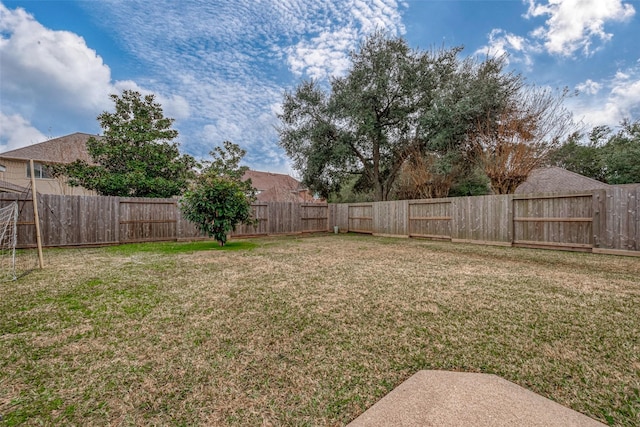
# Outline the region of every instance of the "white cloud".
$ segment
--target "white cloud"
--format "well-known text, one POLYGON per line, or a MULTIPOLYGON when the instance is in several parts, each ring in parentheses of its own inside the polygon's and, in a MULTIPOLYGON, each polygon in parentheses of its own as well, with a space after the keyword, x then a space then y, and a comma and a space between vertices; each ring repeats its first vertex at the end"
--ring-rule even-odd
POLYGON ((580 92, 585 93, 590 95, 594 95, 598 93, 602 87, 602 84, 594 81, 590 79, 588 79, 584 82, 580 83, 576 85, 576 89, 580 92))
POLYGON ((2 78, 0 84, 4 99, 18 99, 14 106, 17 110, 24 104, 19 101, 26 99, 37 109, 54 112, 62 109, 83 116, 85 111, 96 111, 107 105, 110 86, 110 70, 94 50, 88 48, 84 40, 75 34, 65 31, 53 31, 44 27, 22 9, 10 10, 0 3, 0 57, 2 64, 2 78))
POLYGON ((289 48, 287 51, 288 56, 287 61, 293 73, 299 76, 305 74, 310 77, 316 79, 325 79, 331 76, 340 76, 346 73, 350 65, 348 54, 355 46, 358 40, 358 33, 353 29, 346 28, 335 32, 323 32, 317 37, 299 42, 296 46, 289 48))
POLYGON ((475 55, 501 56, 506 55, 509 62, 521 63, 530 68, 533 64, 532 54, 540 52, 539 46, 524 37, 511 33, 501 29, 495 29, 488 36, 489 40, 487 45, 482 47, 475 52, 475 55))
POLYGON ((8 115, 0 112, 0 153, 44 141, 47 139, 42 133, 30 125, 28 121, 18 114, 8 115))
MULTIPOLYGON (((146 2, 130 0, 125 2, 80 2, 81 6, 120 40, 124 49, 143 64, 153 82, 144 85, 156 93, 179 93, 188 108, 189 120, 177 120, 183 149, 196 156, 205 156, 216 145, 228 138, 247 150, 247 161, 264 170, 285 171, 290 167, 287 157, 277 145, 276 114, 283 92, 291 82, 291 74, 308 77, 323 78, 343 72, 348 68, 348 52, 356 47, 363 35, 377 29, 400 35, 404 30, 399 9, 408 5, 392 0, 291 0, 267 1, 243 0, 192 0, 179 3, 171 0, 156 0, 150 8, 146 2)), ((165 112, 175 111, 166 106, 165 112)))
POLYGON ((603 125, 616 126, 626 117, 636 121, 640 116, 640 66, 636 68, 618 71, 611 79, 596 82, 589 80, 577 86, 578 91, 582 85, 593 90, 584 90, 580 96, 571 100, 571 107, 577 119, 581 119, 589 126, 603 125))
POLYGON ((545 1, 531 0, 525 0, 529 5, 526 17, 531 18, 548 16, 545 26, 538 28, 532 32, 532 37, 543 40, 545 48, 549 53, 564 56, 571 56, 578 50, 588 56, 595 50, 592 46, 595 38, 605 42, 612 38, 613 34, 605 31, 605 24, 611 22, 621 22, 629 20, 635 13, 635 9, 630 3, 626 3, 622 0, 549 0, 545 1))
POLYGON ((297 75, 304 75, 316 79, 325 79, 331 76, 341 76, 347 71, 350 64, 348 54, 357 47, 359 41, 366 35, 378 30, 386 31, 392 34, 403 34, 405 29, 401 21, 398 2, 391 0, 376 0, 372 1, 354 0, 342 2, 333 2, 331 7, 327 9, 331 12, 329 24, 320 31, 314 37, 302 39, 296 44, 286 49, 287 61, 292 72, 297 75))
POLYGON ((129 0, 125 2, 79 2, 94 24, 103 26, 129 55, 137 61, 144 74, 125 81, 112 82, 111 70, 98 53, 76 34, 46 28, 21 9, 10 10, 0 4, 0 36, 2 113, 26 128, 46 130, 56 136, 67 132, 100 130, 94 117, 102 111, 113 109, 108 95, 128 89, 155 93, 167 116, 175 118, 183 149, 196 156, 204 156, 216 145, 228 138, 248 150, 247 160, 264 170, 287 171, 291 166, 283 151, 277 147, 276 116, 285 88, 291 84, 291 73, 322 78, 344 72, 348 66, 348 52, 355 48, 364 35, 376 30, 383 30, 393 34, 404 34, 401 12, 408 4, 394 0, 292 0, 266 1, 244 0, 193 0, 181 2, 157 0, 151 5, 145 1, 129 0))
MULTIPOLYGON (((89 48, 82 37, 67 31, 55 31, 47 28, 35 20, 33 16, 19 8, 12 10, 0 3, 0 62, 2 66, 0 84, 2 127, 0 131, 0 147, 10 147, 15 148, 43 140, 42 129, 55 136, 78 131, 95 131, 99 129, 96 119, 99 112, 114 108, 109 95, 126 89, 137 90, 144 94, 152 93, 132 80, 112 82, 110 69, 93 49, 89 48)), ((166 95, 162 91, 156 96, 168 116, 183 120, 190 115, 189 103, 184 97, 176 95, 166 95)))
POLYGON ((151 94, 155 95, 155 101, 161 105, 165 116, 173 118, 177 120, 189 118, 191 112, 189 103, 183 96, 177 95, 164 95, 164 92, 157 93, 139 86, 136 82, 129 80, 124 81, 117 81, 113 86, 111 93, 119 94, 126 90, 136 91, 140 93, 144 96, 151 94))

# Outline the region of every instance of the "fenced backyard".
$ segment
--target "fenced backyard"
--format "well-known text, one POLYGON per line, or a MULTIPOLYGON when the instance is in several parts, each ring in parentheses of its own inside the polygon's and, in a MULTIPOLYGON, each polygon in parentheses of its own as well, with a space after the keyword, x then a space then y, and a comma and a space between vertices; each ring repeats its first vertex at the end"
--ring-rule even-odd
POLYGON ((211 241, 147 243, 96 248, 46 249, 47 265, 18 281, 0 285, 0 425, 345 425, 420 369, 492 373, 610 425, 637 426, 640 420, 640 283, 640 265, 636 258, 407 239, 382 238, 351 233, 338 235, 262 237, 244 240, 234 239, 224 249, 211 241))
MULTIPOLYGON (((537 194, 469 197, 348 204, 261 203, 253 205, 257 226, 241 226, 233 233, 235 237, 324 232, 332 231, 336 225, 341 232, 352 232, 391 236, 415 237, 458 242, 571 250, 615 254, 640 255, 640 186, 620 186, 609 189, 567 194, 537 194)), ((93 246, 153 241, 187 240, 201 238, 199 231, 181 216, 177 199, 152 199, 109 197, 40 195, 38 199, 43 243, 44 247, 79 246, 93 246)), ((13 194, 0 194, 0 208, 13 200, 18 200, 20 207, 18 247, 35 247, 36 241, 32 199, 28 196, 13 194)))

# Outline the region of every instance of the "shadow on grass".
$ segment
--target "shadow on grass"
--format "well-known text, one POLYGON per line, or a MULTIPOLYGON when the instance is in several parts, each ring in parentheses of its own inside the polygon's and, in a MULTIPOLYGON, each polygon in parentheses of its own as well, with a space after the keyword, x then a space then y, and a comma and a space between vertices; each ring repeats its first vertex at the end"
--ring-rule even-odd
POLYGON ((229 242, 221 247, 217 241, 196 241, 194 242, 161 242, 139 243, 127 244, 110 247, 107 250, 112 253, 123 255, 133 254, 143 252, 148 252, 168 254, 189 253, 200 251, 212 250, 229 251, 251 250, 257 246, 256 243, 248 241, 237 241, 229 242))

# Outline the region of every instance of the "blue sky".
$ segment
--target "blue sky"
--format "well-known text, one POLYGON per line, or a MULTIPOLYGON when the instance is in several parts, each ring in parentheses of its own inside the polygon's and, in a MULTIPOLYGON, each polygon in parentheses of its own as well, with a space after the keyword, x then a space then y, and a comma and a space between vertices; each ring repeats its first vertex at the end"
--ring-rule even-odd
POLYGON ((404 37, 413 48, 464 46, 463 56, 508 53, 510 68, 523 74, 531 84, 576 90, 580 93, 566 104, 586 127, 604 124, 615 126, 624 118, 640 119, 640 0, 407 0, 196 0, 112 1, 0 0, 0 152, 75 132, 101 133, 95 116, 113 106, 107 95, 129 89, 155 93, 167 116, 175 118, 182 150, 203 159, 213 147, 228 139, 248 150, 245 163, 255 170, 291 173, 289 161, 277 144, 277 115, 284 91, 293 89, 304 78, 325 79, 348 71, 348 52, 376 28, 404 37))

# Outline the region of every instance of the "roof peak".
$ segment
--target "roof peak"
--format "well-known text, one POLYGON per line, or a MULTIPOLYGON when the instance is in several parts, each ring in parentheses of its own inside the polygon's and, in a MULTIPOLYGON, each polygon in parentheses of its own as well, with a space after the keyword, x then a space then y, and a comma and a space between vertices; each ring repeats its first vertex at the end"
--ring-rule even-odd
POLYGON ((90 137, 100 137, 99 135, 95 135, 79 132, 51 139, 12 150, 10 150, 0 154, 2 158, 27 160, 32 159, 36 161, 40 161, 52 163, 67 163, 79 159, 89 161, 90 157, 86 147, 86 143, 90 137))

